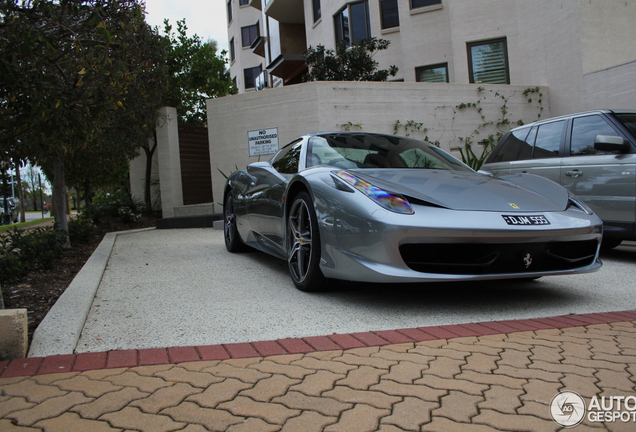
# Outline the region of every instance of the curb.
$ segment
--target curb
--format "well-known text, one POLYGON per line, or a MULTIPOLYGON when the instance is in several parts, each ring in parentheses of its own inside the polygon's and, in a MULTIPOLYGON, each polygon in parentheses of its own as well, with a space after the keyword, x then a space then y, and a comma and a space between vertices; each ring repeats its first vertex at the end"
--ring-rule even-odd
POLYGON ((524 319, 437 326, 403 329, 299 338, 294 338, 246 343, 238 343, 190 347, 179 347, 113 351, 89 353, 53 355, 48 357, 33 357, 0 362, 0 378, 41 375, 45 374, 156 365, 190 362, 262 357, 382 346, 391 344, 412 343, 435 340, 446 340, 467 337, 477 337, 490 335, 585 326, 618 322, 636 321, 636 311, 614 312, 559 316, 548 318, 524 319))
POLYGON ((96 249, 65 291, 59 298, 39 325, 34 333, 28 357, 40 357, 69 354, 74 352, 98 288, 100 284, 118 234, 122 235, 151 230, 156 228, 145 228, 143 229, 107 233, 96 249))

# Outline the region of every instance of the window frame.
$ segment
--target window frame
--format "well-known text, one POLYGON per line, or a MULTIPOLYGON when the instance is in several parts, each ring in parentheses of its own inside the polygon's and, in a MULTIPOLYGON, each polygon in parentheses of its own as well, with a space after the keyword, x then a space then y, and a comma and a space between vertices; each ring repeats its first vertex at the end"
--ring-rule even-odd
POLYGON ((245 6, 249 6, 250 0, 239 0, 239 5, 240 7, 245 6))
POLYGON ((416 67, 415 70, 415 81, 418 82, 439 82, 437 81, 421 81, 419 78, 419 73, 420 71, 437 69, 442 67, 445 68, 445 76, 446 80, 442 82, 449 83, 449 69, 448 64, 446 61, 445 63, 441 63, 423 66, 416 67))
POLYGON ((263 68, 262 67, 262 63, 257 66, 243 69, 244 77, 244 86, 245 90, 250 89, 256 89, 256 81, 258 77, 262 72, 263 68), (252 74, 252 78, 251 79, 254 85, 248 86, 248 77, 247 75, 248 71, 253 71, 258 69, 258 73, 254 74, 252 74))
POLYGON ((442 0, 409 0, 409 4, 410 10, 415 10, 428 7, 441 5, 442 4, 442 0), (428 3, 417 6, 413 6, 413 2, 423 1, 428 3))
POLYGON ((234 37, 233 36, 229 42, 230 59, 231 63, 235 61, 236 59, 236 54, 234 41, 234 37))
POLYGON ((469 77, 469 82, 473 84, 481 83, 488 84, 510 84, 510 69, 508 56, 507 41, 507 37, 502 37, 483 41, 467 42, 468 69, 469 77), (479 81, 475 80, 475 74, 472 56, 472 49, 478 47, 479 47, 497 43, 503 43, 503 51, 505 75, 505 83, 495 83, 479 81))
POLYGON ((315 23, 320 20, 322 16, 321 15, 322 11, 321 10, 321 0, 312 0, 313 20, 314 24, 315 23))
POLYGON ((260 33, 260 23, 257 21, 255 24, 247 26, 241 27, 242 44, 242 48, 249 48, 258 37, 259 37, 260 33), (247 29, 249 33, 250 40, 248 44, 245 43, 245 35, 244 31, 247 29), (255 34, 253 38, 252 37, 252 29, 255 29, 255 34))
POLYGON ((397 28, 400 26, 399 17, 399 9, 398 0, 380 0, 379 3, 380 9, 380 13, 381 29, 384 30, 397 28), (385 22, 385 13, 387 9, 390 10, 395 10, 396 18, 396 25, 390 25, 392 24, 387 25, 385 22), (389 7, 385 9, 384 5, 390 2, 395 5, 389 7))
POLYGON ((228 4, 227 5, 228 25, 232 23, 233 19, 232 4, 232 0, 228 0, 226 4, 228 4))
POLYGON ((333 16, 334 21, 335 39, 337 45, 344 40, 347 48, 357 43, 361 40, 371 38, 371 28, 369 6, 368 0, 362 0, 348 3, 333 16), (362 37, 357 41, 355 41, 356 36, 354 30, 352 7, 362 4, 364 4, 364 8, 366 27, 366 37, 362 37), (347 24, 346 29, 343 23, 343 14, 346 10, 347 24), (341 38, 339 41, 339 33, 341 38), (347 34, 345 39, 345 33, 347 34))

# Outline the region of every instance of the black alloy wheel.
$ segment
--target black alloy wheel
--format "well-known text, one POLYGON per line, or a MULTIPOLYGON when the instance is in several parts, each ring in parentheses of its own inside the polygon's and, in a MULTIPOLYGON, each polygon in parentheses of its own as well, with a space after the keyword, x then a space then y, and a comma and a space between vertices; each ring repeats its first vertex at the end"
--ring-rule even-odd
POLYGON ((229 252, 239 252, 245 250, 245 246, 241 240, 236 225, 236 214, 235 214, 233 198, 230 191, 226 195, 224 203, 224 236, 226 248, 229 252))

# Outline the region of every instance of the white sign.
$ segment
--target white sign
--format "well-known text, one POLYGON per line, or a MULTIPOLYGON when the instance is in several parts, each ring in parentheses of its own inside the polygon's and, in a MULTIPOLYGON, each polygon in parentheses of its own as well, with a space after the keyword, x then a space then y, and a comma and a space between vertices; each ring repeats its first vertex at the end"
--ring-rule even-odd
POLYGON ((270 128, 268 129, 264 129, 252 131, 248 131, 248 137, 249 155, 250 157, 255 156, 273 154, 277 152, 279 148, 278 129, 276 128, 270 128))

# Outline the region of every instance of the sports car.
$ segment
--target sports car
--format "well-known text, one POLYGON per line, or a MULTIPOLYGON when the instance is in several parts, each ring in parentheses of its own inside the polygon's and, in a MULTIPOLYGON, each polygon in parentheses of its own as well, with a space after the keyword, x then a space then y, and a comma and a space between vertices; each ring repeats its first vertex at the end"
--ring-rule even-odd
POLYGON ((249 246, 287 261, 291 277, 298 290, 318 291, 328 279, 376 282, 417 282, 528 278, 589 272, 600 269, 599 250, 602 234, 602 222, 585 203, 554 182, 535 175, 518 174, 497 178, 473 170, 450 154, 431 144, 407 137, 359 132, 322 132, 305 135, 284 146, 268 162, 257 162, 230 174, 223 191, 225 247, 231 252, 239 252, 249 246))

